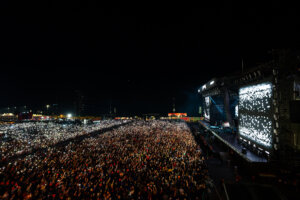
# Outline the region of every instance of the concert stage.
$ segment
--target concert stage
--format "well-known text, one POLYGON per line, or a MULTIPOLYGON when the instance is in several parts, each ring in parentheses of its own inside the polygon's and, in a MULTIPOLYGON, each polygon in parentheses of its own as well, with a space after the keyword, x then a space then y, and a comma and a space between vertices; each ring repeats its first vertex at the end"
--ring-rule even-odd
POLYGON ((210 128, 210 124, 204 121, 200 121, 200 124, 205 128, 219 140, 231 149, 248 162, 260 162, 264 163, 268 162, 267 158, 258 155, 248 150, 247 149, 247 153, 245 154, 242 153, 242 149, 245 147, 242 145, 243 144, 238 142, 235 135, 232 135, 228 133, 224 133, 215 129, 210 128))

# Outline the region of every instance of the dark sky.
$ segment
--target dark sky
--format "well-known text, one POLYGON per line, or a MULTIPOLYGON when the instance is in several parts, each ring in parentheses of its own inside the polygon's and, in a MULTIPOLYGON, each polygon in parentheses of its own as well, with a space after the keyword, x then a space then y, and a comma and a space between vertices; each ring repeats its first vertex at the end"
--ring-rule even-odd
POLYGON ((268 50, 275 48, 298 48, 300 40, 298 28, 300 24, 296 8, 291 5, 285 7, 278 1, 273 1, 268 5, 257 8, 252 5, 236 5, 229 3, 215 7, 171 8, 152 9, 140 8, 101 8, 96 5, 74 3, 66 9, 58 9, 58 5, 50 4, 45 4, 43 9, 22 9, 1 15, 0 21, 1 29, 1 79, 2 93, 0 101, 0 107, 28 105, 34 107, 57 103, 63 105, 71 105, 76 98, 76 90, 84 95, 84 103, 90 107, 95 113, 103 113, 108 112, 110 102, 120 114, 139 113, 166 113, 172 110, 172 98, 175 97, 177 111, 193 114, 197 112, 198 98, 195 92, 199 86, 214 77, 223 76, 241 69, 241 57, 245 62, 245 66, 249 67, 269 59, 268 50))

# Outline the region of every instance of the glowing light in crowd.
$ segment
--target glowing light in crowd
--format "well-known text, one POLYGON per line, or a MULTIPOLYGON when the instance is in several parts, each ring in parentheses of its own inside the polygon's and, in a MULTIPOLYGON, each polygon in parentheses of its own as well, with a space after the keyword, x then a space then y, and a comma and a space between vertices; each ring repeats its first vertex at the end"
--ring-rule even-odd
POLYGON ((67 113, 67 118, 71 118, 72 116, 73 115, 69 113, 68 115, 67 113))
POLYGON ((210 85, 213 85, 215 82, 216 81, 212 81, 211 80, 210 85))
POLYGON ((240 120, 239 131, 240 135, 258 144, 262 145, 266 147, 272 147, 272 139, 273 125, 271 115, 272 86, 272 83, 263 83, 261 84, 244 87, 239 90, 239 100, 238 111, 236 108, 236 114, 239 114, 239 122, 240 120))

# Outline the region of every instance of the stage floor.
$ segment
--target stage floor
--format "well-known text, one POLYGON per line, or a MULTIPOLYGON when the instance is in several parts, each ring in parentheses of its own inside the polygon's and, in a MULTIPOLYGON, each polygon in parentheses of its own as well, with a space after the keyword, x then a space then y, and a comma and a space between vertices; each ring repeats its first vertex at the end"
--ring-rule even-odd
POLYGON ((243 154, 242 152, 242 148, 243 148, 242 144, 238 143, 238 142, 235 136, 228 133, 224 133, 219 131, 216 131, 216 129, 212 129, 210 128, 210 124, 204 121, 200 121, 201 124, 217 138, 225 144, 242 157, 249 162, 268 162, 268 160, 264 157, 259 156, 249 150, 248 149, 246 154, 243 154))

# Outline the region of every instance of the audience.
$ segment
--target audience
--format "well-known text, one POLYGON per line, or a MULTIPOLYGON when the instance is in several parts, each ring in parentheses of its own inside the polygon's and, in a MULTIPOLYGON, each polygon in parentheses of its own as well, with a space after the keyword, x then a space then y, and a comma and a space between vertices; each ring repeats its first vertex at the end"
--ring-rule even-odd
POLYGON ((22 151, 30 151, 34 148, 41 147, 47 147, 40 151, 36 151, 21 159, 17 159, 10 163, 4 162, 0 169, 0 199, 202 199, 211 186, 211 183, 201 150, 195 141, 190 130, 185 122, 177 122, 156 120, 150 121, 144 121, 140 120, 109 130, 103 134, 99 134, 87 137, 81 141, 75 140, 64 145, 55 145, 55 143, 78 136, 83 135, 122 123, 121 121, 103 121, 99 124, 93 125, 61 127, 63 125, 41 123, 29 124, 20 124, 0 128, 5 131, 6 137, 11 139, 1 141, 1 156, 2 161, 6 160, 22 151))

